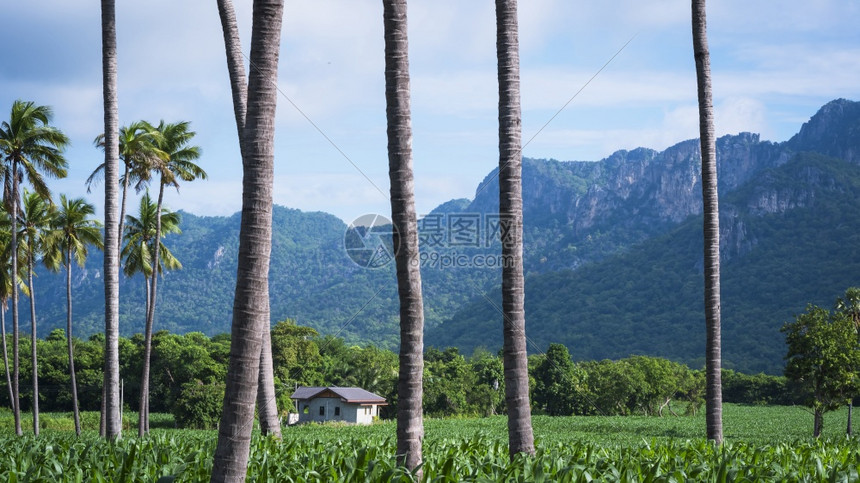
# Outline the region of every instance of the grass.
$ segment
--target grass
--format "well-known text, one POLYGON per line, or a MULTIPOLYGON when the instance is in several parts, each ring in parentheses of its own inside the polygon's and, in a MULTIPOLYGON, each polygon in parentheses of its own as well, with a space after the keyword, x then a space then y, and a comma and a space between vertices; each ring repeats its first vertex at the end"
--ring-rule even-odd
MULTIPOLYGON (((74 431, 74 421, 72 412, 62 413, 53 412, 39 414, 40 430, 47 431, 74 431)), ((173 415, 168 413, 150 413, 150 429, 170 429, 175 428, 173 415)), ((100 416, 98 412, 84 411, 81 415, 81 425, 83 431, 98 432, 100 416)), ((0 411, 0 435, 5 432, 14 433, 14 416, 9 408, 5 408, 0 411)), ((124 411, 123 416, 123 431, 137 431, 138 412, 124 411)), ((32 432, 32 413, 21 413, 21 427, 24 432, 32 432)))

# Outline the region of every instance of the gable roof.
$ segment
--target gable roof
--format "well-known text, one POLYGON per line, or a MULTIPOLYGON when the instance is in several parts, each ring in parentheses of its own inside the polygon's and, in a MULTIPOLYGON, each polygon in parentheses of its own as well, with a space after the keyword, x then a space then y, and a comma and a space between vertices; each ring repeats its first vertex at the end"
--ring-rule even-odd
MULTIPOLYGON (((302 400, 308 400, 322 396, 327 391, 331 392, 334 396, 339 397, 344 401, 349 403, 380 404, 386 404, 385 398, 361 388, 353 387, 342 387, 330 386, 328 387, 298 387, 291 396, 291 399, 302 400)), ((333 395, 326 395, 330 397, 333 395)))

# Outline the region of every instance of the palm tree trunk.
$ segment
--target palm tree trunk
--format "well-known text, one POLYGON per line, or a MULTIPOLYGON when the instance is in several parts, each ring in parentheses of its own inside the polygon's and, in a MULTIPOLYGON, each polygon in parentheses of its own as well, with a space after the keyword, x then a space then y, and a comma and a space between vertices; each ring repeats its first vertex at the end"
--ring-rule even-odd
POLYGON ((824 422, 823 417, 823 411, 819 408, 814 408, 814 417, 813 438, 819 438, 823 430, 823 426, 824 422))
MULTIPOLYGON (((384 17, 386 100, 390 188, 397 283, 400 306, 400 339, 397 420, 397 462, 414 472, 422 462, 422 442, 424 434, 422 401, 423 397, 423 340, 424 318, 420 266, 414 263, 419 257, 417 222, 414 199, 414 182, 412 164, 412 141, 406 0, 383 0, 384 17)), ((421 479, 420 468, 416 476, 421 479)))
POLYGON ((270 330, 267 324, 263 331, 263 337, 261 351, 258 387, 257 404, 257 409, 261 433, 264 435, 270 435, 276 438, 280 439, 282 435, 278 416, 278 412, 274 382, 274 378, 270 330))
POLYGON ((244 160, 244 149, 243 136, 247 106, 247 88, 241 44, 234 10, 231 0, 217 0, 224 39, 228 71, 230 82, 236 123, 240 145, 240 151, 244 160))
POLYGON ((704 286, 706 337, 706 418, 707 438, 713 440, 718 444, 722 443, 721 347, 719 218, 716 155, 709 55, 707 40, 705 0, 692 0, 692 21, 693 43, 697 77, 702 171, 704 250, 704 286))
POLYGON ((102 46, 105 150, 105 188, 104 221, 105 230, 104 249, 105 330, 105 370, 104 385, 105 389, 104 402, 105 437, 112 440, 121 438, 122 423, 120 420, 118 339, 119 335, 119 272, 118 191, 116 183, 110 180, 117 180, 119 170, 117 76, 115 0, 101 0, 102 22, 102 46))
MULTIPOLYGON (((247 87, 240 39, 234 9, 231 0, 217 0, 224 39, 233 103, 241 156, 244 161, 245 151, 243 136, 247 106, 247 87)), ((274 373, 272 362, 270 331, 266 329, 261 354, 260 373, 258 384, 258 409, 261 431, 265 434, 271 434, 278 438, 282 437, 281 432, 274 386, 274 373)))
POLYGON ((5 325, 6 307, 5 303, 0 303, 0 318, 2 318, 2 325, 0 325, 0 329, 2 329, 2 345, 4 364, 6 378, 9 395, 10 406, 14 411, 14 393, 12 387, 11 374, 9 368, 9 364, 7 348, 7 341, 6 337, 7 335, 5 325))
POLYGON ((259 369, 264 330, 268 328, 270 321, 268 278, 271 243, 273 171, 274 163, 274 125, 277 96, 276 82, 283 8, 283 0, 254 0, 251 52, 251 64, 255 66, 249 77, 248 92, 248 107, 243 138, 247 149, 243 162, 243 197, 236 285, 231 336, 231 347, 224 402, 211 478, 212 482, 242 482, 246 477, 255 400, 258 390, 259 369))
MULTIPOLYGON (((147 379, 147 384, 141 384, 141 392, 139 402, 139 419, 138 423, 139 437, 142 426, 144 433, 148 431, 149 395, 149 385, 147 379)), ((144 275, 145 287, 145 314, 148 314, 149 309, 150 297, 151 292, 150 288, 151 280, 144 275)), ((150 347, 150 353, 144 355, 144 363, 148 364, 151 359, 151 338, 152 330, 149 331, 150 339, 149 345, 145 343, 145 347, 150 347)), ((148 375, 151 368, 151 364, 146 371, 148 375)))
POLYGON ((121 253, 123 236, 124 222, 126 210, 127 193, 128 187, 129 166, 127 163, 124 168, 123 185, 121 200, 121 206, 118 224, 118 235, 117 237, 118 253, 121 253))
POLYGON ((525 330, 524 298, 522 197, 521 170, 521 122, 517 6, 517 0, 496 0, 498 76, 499 90, 499 149, 500 220, 502 224, 502 304, 504 320, 504 342, 503 353, 506 399, 508 411, 509 451, 511 459, 518 453, 535 454, 530 412, 528 370, 525 330))
POLYGON ((72 295, 71 291, 72 279, 71 273, 72 267, 72 262, 71 245, 67 250, 66 258, 67 276, 67 328, 66 330, 67 336, 69 363, 69 367, 72 395, 73 415, 76 435, 80 437, 81 431, 76 379, 74 360, 74 349, 72 335, 72 295))
MULTIPOLYGON (((106 437, 106 422, 105 418, 106 408, 106 386, 104 383, 102 386, 102 393, 100 409, 99 434, 100 437, 106 437)), ((103 381, 104 379, 104 375, 107 371, 106 368, 106 364, 103 364, 103 381)))
MULTIPOLYGON (((37 353, 37 328, 35 312, 35 296, 33 282, 33 256, 32 252, 28 258, 28 283, 30 306, 31 330, 31 363, 32 375, 33 397, 32 407, 33 417, 33 429, 35 437, 39 435, 39 399, 37 353)), ((35 240, 30 239, 31 249, 35 249, 35 240)))
POLYGON ((12 169, 12 199, 11 228, 11 274, 13 284, 12 297, 13 339, 13 374, 12 378, 14 417, 16 435, 23 436, 21 424, 19 381, 20 366, 19 353, 19 342, 20 338, 19 327, 18 298, 18 256, 17 219, 19 200, 17 176, 18 166, 17 160, 13 158, 12 169))
POLYGON ((160 184, 159 195, 157 203, 156 228, 153 245, 152 272, 150 276, 149 289, 147 300, 144 355, 143 366, 143 372, 141 380, 141 394, 139 420, 139 436, 146 434, 149 430, 148 418, 149 408, 149 380, 152 336, 157 288, 161 232, 161 213, 163 202, 164 184, 163 179, 160 184))

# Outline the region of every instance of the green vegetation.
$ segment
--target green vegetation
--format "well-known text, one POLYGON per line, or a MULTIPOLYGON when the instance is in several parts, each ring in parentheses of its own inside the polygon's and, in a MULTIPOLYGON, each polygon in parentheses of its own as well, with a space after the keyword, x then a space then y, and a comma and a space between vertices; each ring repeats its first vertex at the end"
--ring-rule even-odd
MULTIPOLYGON (((426 421, 424 481, 587 481, 592 479, 614 481, 716 481, 857 481, 856 461, 860 460, 860 445, 856 439, 833 438, 814 441, 808 438, 811 422, 802 408, 725 405, 726 444, 719 449, 703 440, 704 416, 665 417, 621 416, 534 417, 537 456, 508 461, 505 417, 470 419, 430 419, 426 421)), ((216 432, 154 429, 146 438, 125 438, 114 444, 96 438, 97 414, 83 413, 85 432, 81 438, 74 438, 69 417, 65 431, 45 430, 40 438, 15 438, 7 429, 0 437, 0 479, 17 481, 155 481, 163 477, 175 477, 175 481, 208 481, 216 432)), ((286 429, 282 442, 254 436, 248 475, 255 481, 410 481, 408 475, 395 467, 394 422, 383 422, 371 426, 307 425, 286 429)), ((828 421, 844 420, 845 410, 827 415, 828 421)), ((11 415, 0 412, 0 424, 9 429, 11 415)), ((162 415, 152 414, 153 428, 162 427, 162 415)), ((126 424, 133 426, 136 414, 125 414, 126 424)), ((53 415, 43 415, 43 421, 52 421, 53 415)))
MULTIPOLYGON (((546 354, 531 355, 529 361, 533 412, 537 414, 564 415, 661 415, 695 413, 702 401, 704 384, 702 372, 665 359, 642 356, 621 359, 574 363, 564 346, 555 343, 546 354)), ((297 385, 315 386, 329 385, 361 387, 385 397, 390 403, 382 409, 382 418, 392 418, 397 406, 396 385, 399 359, 394 352, 371 345, 349 345, 341 338, 317 336, 314 330, 286 319, 273 327, 272 336, 276 394, 282 416, 293 409, 289 396, 297 385)), ((161 331, 154 333, 150 387, 152 412, 172 413, 178 426, 203 429, 215 427, 221 407, 230 341, 227 333, 210 338, 199 332, 180 335, 161 331)), ((466 417, 505 414, 504 381, 501 357, 481 349, 466 357, 455 348, 441 350, 430 347, 425 351, 425 373, 424 412, 430 417, 466 417)), ((66 411, 72 408, 66 338, 63 329, 55 329, 46 339, 37 341, 40 358, 40 408, 47 411, 66 411)), ((783 377, 760 374, 755 376, 726 371, 726 401, 753 404, 770 403, 801 404, 805 396, 783 377)), ((104 341, 100 334, 84 340, 73 337, 79 401, 82 410, 97 410, 100 405, 104 341)), ((144 336, 137 334, 129 338, 120 338, 119 345, 125 407, 138 411, 144 336)), ((21 391, 23 410, 32 408, 32 392, 21 391)), ((29 361, 22 359, 21 379, 28 382, 31 373, 29 361)), ((30 351, 30 338, 21 338, 20 351, 30 351)), ((0 392, 0 404, 8 408, 8 394, 0 392)))
POLYGON ((819 436, 822 428, 823 413, 847 404, 858 391, 859 378, 857 372, 860 367, 860 350, 858 350, 858 336, 854 321, 846 313, 839 311, 832 313, 825 309, 810 305, 805 313, 797 316, 795 321, 788 323, 783 327, 788 345, 787 363, 785 372, 788 378, 802 385, 805 393, 804 402, 814 410, 814 436, 819 436))

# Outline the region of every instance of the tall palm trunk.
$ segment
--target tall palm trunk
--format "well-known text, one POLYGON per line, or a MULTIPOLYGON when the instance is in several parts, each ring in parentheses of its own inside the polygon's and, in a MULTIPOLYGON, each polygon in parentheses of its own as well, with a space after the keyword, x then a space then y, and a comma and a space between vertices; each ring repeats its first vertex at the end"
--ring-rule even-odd
POLYGON ((274 385, 274 377, 270 330, 268 322, 263 330, 263 337, 262 341, 258 382, 257 409, 260 426, 260 430, 263 435, 268 435, 277 438, 281 438, 281 432, 274 385))
POLYGON ((509 452, 512 459, 517 453, 535 454, 530 411, 527 354, 526 347, 524 301, 522 184, 521 175, 521 123, 517 6, 517 0, 496 0, 498 76, 499 90, 499 150, 500 219, 502 223, 502 305, 504 317, 504 343, 503 354, 506 400, 508 411, 509 452))
POLYGON ((716 155, 709 55, 707 40, 705 0, 692 0, 692 23, 693 43, 697 77, 701 152, 702 160, 702 181, 704 226, 704 287, 706 334, 706 416, 707 438, 721 444, 723 438, 722 421, 721 366, 721 340, 719 218, 716 155))
POLYGON ((246 477, 255 400, 257 393, 263 331, 268 329, 270 321, 268 279, 271 245, 272 201, 274 154, 274 125, 277 96, 276 82, 283 8, 283 0, 254 0, 250 63, 254 66, 249 76, 247 112, 243 138, 246 152, 243 161, 243 193, 236 288, 234 301, 230 356, 224 402, 211 478, 212 482, 242 482, 246 477))
POLYGON ((72 293, 71 289, 72 283, 72 253, 71 244, 67 249, 66 257, 67 277, 67 287, 66 291, 67 299, 67 330, 66 328, 69 360, 69 369, 71 384, 72 395, 73 415, 76 435, 80 436, 81 432, 76 379, 74 360, 74 350, 72 334, 72 293))
POLYGON ((120 419, 119 370, 118 340, 119 336, 119 272, 118 191, 116 183, 110 181, 118 178, 119 166, 117 79, 116 29, 115 15, 115 0, 101 0, 102 22, 102 46, 105 153, 104 256, 105 328, 104 414, 105 436, 112 440, 121 437, 122 423, 120 419))
MULTIPOLYGON (((245 79, 245 72, 237 23, 233 6, 231 0, 217 0, 224 38, 230 82, 241 157, 245 159, 245 150, 243 136, 247 106, 247 85, 245 79)), ((266 329, 263 334, 264 338, 261 352, 257 402, 261 433, 281 438, 281 431, 276 400, 271 344, 270 330, 266 329)))
POLYGON ((417 263, 419 253, 412 164, 412 141, 406 0, 383 0, 385 52, 386 105, 390 187, 396 270, 400 308, 400 340, 397 419, 397 462, 413 471, 422 463, 422 442, 424 434, 422 405, 423 393, 423 339, 424 319, 420 267, 417 263))
POLYGON ((37 346, 37 329, 35 307, 35 296, 33 283, 34 257, 35 241, 31 235, 30 244, 31 252, 28 258, 28 283, 30 307, 31 333, 31 362, 32 376, 33 398, 32 406, 34 435, 38 436, 40 431, 39 424, 39 402, 37 346))
POLYGON ((160 252, 161 226, 161 212, 163 204, 164 183, 163 178, 160 184, 156 215, 156 229, 154 237, 152 261, 152 273, 150 274, 149 291, 147 298, 143 368, 141 383, 141 393, 138 430, 138 435, 142 436, 149 431, 149 388, 151 349, 155 307, 157 292, 158 269, 160 252))
POLYGON ((124 222, 126 210, 127 193, 129 181, 128 179, 129 175, 129 166, 127 163, 124 168, 123 185, 121 198, 120 213, 118 221, 118 234, 117 239, 118 253, 121 253, 123 236, 124 222))
POLYGON ((15 431, 18 436, 23 436, 21 424, 20 405, 19 378, 20 371, 19 344, 20 337, 19 328, 18 289, 17 283, 18 269, 18 257, 17 217, 19 206, 18 179, 18 165, 17 160, 13 159, 12 168, 12 211, 10 215, 11 221, 11 240, 10 245, 11 259, 11 270, 13 283, 12 296, 13 342, 13 374, 12 378, 15 431))
POLYGON ((4 365, 9 395, 10 406, 14 411, 14 393, 12 387, 11 375, 9 367, 9 363, 7 347, 7 335, 5 325, 6 307, 5 303, 0 303, 0 317, 2 324, 0 327, 2 330, 2 345, 4 365))

